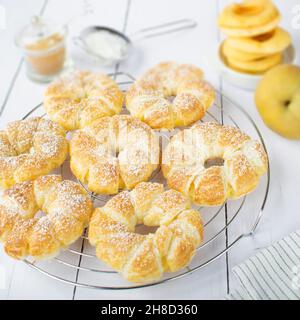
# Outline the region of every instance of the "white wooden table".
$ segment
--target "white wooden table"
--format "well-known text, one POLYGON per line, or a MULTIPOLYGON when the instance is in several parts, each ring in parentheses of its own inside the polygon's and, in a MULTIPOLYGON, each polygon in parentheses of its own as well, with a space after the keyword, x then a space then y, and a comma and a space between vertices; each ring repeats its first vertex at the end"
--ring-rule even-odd
MULTIPOLYGON (((70 43, 69 54, 80 68, 91 68, 96 71, 113 72, 120 70, 130 72, 133 76, 138 76, 149 67, 162 60, 174 60, 193 63, 202 67, 206 71, 206 76, 213 85, 232 99, 242 105, 253 118, 264 136, 269 152, 272 177, 269 198, 265 210, 265 214, 255 235, 244 239, 226 255, 199 271, 177 281, 154 287, 125 291, 105 291, 77 288, 54 281, 31 269, 22 263, 13 260, 6 256, 0 247, 0 272, 4 275, 5 281, 4 288, 0 288, 0 299, 172 299, 220 299, 236 285, 231 272, 232 267, 242 261, 257 250, 268 245, 292 231, 300 228, 300 142, 286 140, 272 132, 264 125, 257 112, 253 100, 253 93, 238 89, 223 81, 208 61, 221 37, 216 24, 218 14, 223 6, 231 1, 221 0, 101 0, 89 0, 94 13, 74 20, 70 27, 70 36, 77 35, 83 27, 91 24, 108 25, 130 34, 141 28, 187 17, 195 19, 199 25, 195 29, 180 33, 151 39, 136 44, 136 53, 127 61, 111 68, 102 68, 95 63, 88 62, 85 55, 70 43)), ((14 45, 14 35, 23 25, 27 24, 33 14, 42 13, 46 17, 63 23, 82 12, 84 0, 30 0, 26 1, 16 0, 1 0, 0 4, 6 9, 6 30, 0 30, 1 57, 0 62, 0 105, 1 109, 0 128, 4 127, 6 123, 19 118, 42 100, 44 85, 33 83, 26 77, 24 65, 20 52, 14 45)), ((275 1, 283 16, 281 24, 291 32, 296 47, 299 53, 299 30, 292 29, 293 7, 299 2, 296 0, 275 1)), ((230 240, 232 234, 224 234, 223 241, 230 240)))

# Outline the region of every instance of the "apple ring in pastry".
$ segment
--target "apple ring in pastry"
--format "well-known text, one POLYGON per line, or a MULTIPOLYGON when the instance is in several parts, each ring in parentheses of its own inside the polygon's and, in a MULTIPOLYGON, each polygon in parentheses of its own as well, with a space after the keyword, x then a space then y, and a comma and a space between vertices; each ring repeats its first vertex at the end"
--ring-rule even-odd
POLYGON ((98 258, 119 272, 127 280, 133 282, 147 282, 160 279, 164 272, 176 272, 189 264, 203 238, 203 223, 199 212, 192 209, 189 201, 180 193, 174 190, 164 190, 163 184, 142 182, 131 191, 124 191, 110 199, 103 207, 95 209, 91 219, 88 236, 91 244, 96 247, 96 254, 98 258), (142 223, 147 226, 157 226, 158 228, 155 233, 145 234, 135 234, 135 226, 142 223))
POLYGON ((73 130, 81 128, 90 124, 97 119, 106 116, 111 116, 120 113, 122 109, 123 99, 123 94, 114 80, 104 74, 94 73, 87 71, 74 71, 59 78, 50 84, 45 93, 44 107, 51 120, 58 123, 67 130, 73 130))
POLYGON ((160 149, 158 137, 149 126, 137 119, 128 115, 116 115, 112 117, 105 117, 93 122, 93 124, 75 132, 70 142, 70 163, 71 169, 74 174, 82 183, 86 183, 91 191, 101 194, 114 194, 118 193, 119 189, 131 189, 140 182, 147 181, 158 166, 159 162, 159 151, 160 149))
POLYGON ((180 64, 173 62, 163 62, 153 67, 131 86, 126 95, 126 106, 131 115, 145 122, 151 127, 155 129, 171 129, 175 127, 188 125, 202 118, 215 99, 215 92, 211 85, 203 79, 203 74, 202 70, 192 65, 184 64, 180 64))
POLYGON ((7 126, 5 130, 0 130, 0 186, 4 188, 10 187, 16 183, 35 179, 40 176, 47 174, 54 169, 59 167, 65 160, 68 154, 68 143, 65 130, 57 124, 50 120, 39 117, 33 117, 27 119, 10 122, 7 126))
POLYGON ((82 235, 84 228, 88 226, 93 207, 89 196, 79 184, 69 180, 62 181, 62 177, 58 175, 49 175, 47 176, 42 176, 33 181, 27 181, 16 184, 11 188, 4 191, 0 198, 0 240, 4 242, 4 249, 7 254, 16 259, 23 259, 30 256, 37 260, 51 258, 57 255, 61 249, 65 248, 75 241, 82 235))
POLYGON ((236 199, 254 190, 258 184, 260 177, 267 171, 267 156, 263 147, 258 141, 253 140, 246 134, 242 132, 237 128, 212 122, 205 122, 201 124, 195 124, 191 128, 181 131, 172 137, 163 154, 162 168, 164 176, 167 180, 169 187, 181 192, 192 200, 194 204, 206 206, 221 205, 228 199, 236 199))

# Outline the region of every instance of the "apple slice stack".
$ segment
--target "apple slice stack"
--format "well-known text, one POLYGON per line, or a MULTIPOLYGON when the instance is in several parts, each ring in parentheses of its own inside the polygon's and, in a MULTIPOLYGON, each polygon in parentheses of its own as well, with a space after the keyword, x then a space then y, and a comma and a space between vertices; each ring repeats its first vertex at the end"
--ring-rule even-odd
POLYGON ((282 56, 283 52, 291 43, 291 38, 288 32, 278 26, 280 19, 280 13, 273 3, 269 0, 245 0, 241 3, 235 3, 228 6, 222 11, 219 17, 219 27, 227 36, 221 46, 221 53, 228 66, 239 71, 249 73, 263 73, 272 67, 282 62, 282 56))

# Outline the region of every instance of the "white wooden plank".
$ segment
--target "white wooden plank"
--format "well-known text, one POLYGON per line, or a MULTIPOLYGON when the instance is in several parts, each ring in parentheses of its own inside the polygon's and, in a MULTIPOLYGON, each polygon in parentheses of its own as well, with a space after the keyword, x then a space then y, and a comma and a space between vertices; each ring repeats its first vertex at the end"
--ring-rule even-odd
MULTIPOLYGON (((107 2, 89 1, 95 13, 83 16, 83 0, 72 1, 72 7, 68 1, 50 0, 47 5, 47 9, 44 15, 45 17, 59 22, 64 23, 73 18, 72 22, 69 27, 70 28, 68 46, 69 58, 75 66, 84 69, 92 69, 96 71, 110 72, 114 70, 114 67, 104 67, 100 65, 94 60, 80 49, 73 45, 72 37, 79 35, 80 30, 85 27, 93 24, 104 25, 109 25, 114 28, 121 29, 123 16, 124 16, 126 1, 116 0, 107 2), (120 8, 114 11, 113 8, 120 8)), ((0 126, 3 127, 5 123, 13 120, 26 114, 29 110, 42 101, 46 84, 38 84, 31 81, 27 78, 24 64, 12 91, 8 102, 0 120, 0 126)))
POLYGON ((45 0, 32 0, 28 1, 26 6, 20 10, 16 10, 16 8, 20 3, 16 0, 11 1, 7 0, 0 0, 0 6, 5 10, 5 22, 4 29, 0 29, 1 48, 2 52, 1 56, 0 65, 1 72, 0 79, 1 92, 0 93, 0 116, 1 114, 1 110, 10 87, 14 83, 14 78, 21 60, 22 54, 15 44, 14 38, 16 34, 23 26, 27 24, 32 15, 40 13, 45 3, 45 0))
POLYGON ((149 1, 137 1, 133 0, 130 11, 127 32, 129 36, 143 28, 149 27, 180 19, 187 18, 195 20, 198 24, 195 29, 190 29, 163 36, 133 42, 135 48, 132 57, 120 66, 121 69, 131 71, 135 76, 139 76, 148 68, 161 61, 172 60, 182 62, 193 63, 202 67, 206 73, 207 78, 215 85, 218 81, 218 75, 212 72, 207 67, 207 59, 216 46, 217 40, 217 30, 215 21, 216 11, 216 1, 210 1, 209 5, 201 1, 189 0, 185 1, 184 4, 180 1, 161 1, 157 0, 149 1))
MULTIPOLYGON (((120 69, 138 76, 149 67, 162 60, 175 60, 197 64, 205 70, 208 79, 219 89, 219 76, 211 65, 209 57, 216 49, 218 34, 216 25, 218 0, 208 2, 193 0, 160 1, 132 0, 129 15, 127 29, 128 35, 142 28, 185 17, 193 18, 199 23, 196 29, 135 43, 136 52, 127 62, 120 64, 120 69)), ((258 115, 253 100, 253 93, 242 90, 223 82, 223 92, 245 107, 260 129, 266 141, 270 156, 272 179, 269 198, 265 211, 265 215, 259 228, 253 237, 243 239, 230 253, 228 257, 230 268, 243 260, 260 248, 267 245, 300 226, 299 205, 299 188, 300 174, 298 162, 300 155, 299 142, 287 140, 278 136, 267 128, 258 115)), ((226 292, 226 262, 224 257, 205 268, 183 279, 155 287, 120 292, 112 291, 101 291, 77 288, 75 298, 90 299, 120 299, 125 298, 134 299, 193 298, 197 299, 222 298, 226 292)), ((0 261, 6 272, 6 290, 0 289, 0 299, 11 298, 50 298, 69 299, 73 297, 73 287, 58 283, 5 256, 1 246, 0 253, 0 261)), ((4 99, 21 55, 13 43, 13 36, 22 25, 26 24, 29 16, 41 9, 41 1, 32 0, 25 2, 2 0, 0 3, 8 7, 8 30, 0 32, 3 57, 0 62, 1 73, 0 78, 0 103, 4 99)), ((27 79, 23 65, 17 78, 0 122, 0 128, 4 127, 6 122, 21 117, 33 106, 41 101, 45 85, 38 85, 27 79)), ((127 2, 122 0, 100 1, 89 1, 95 9, 95 15, 75 18, 71 25, 70 39, 84 27, 93 23, 112 26, 120 30, 123 28, 127 2)), ((50 0, 44 16, 65 22, 82 11, 83 1, 66 1, 50 0)), ((296 0, 282 1, 275 1, 283 16, 282 25, 291 32, 296 46, 299 51, 298 30, 292 28, 293 15, 292 8, 298 4, 296 0)), ((115 68, 103 68, 94 61, 88 60, 84 54, 69 41, 70 52, 76 64, 84 68, 91 68, 95 70, 111 71, 115 68)), ((230 227, 229 238, 230 242, 246 228, 246 219, 237 226, 230 227)), ((232 1, 224 0, 219 2, 220 8, 232 1)), ((234 286, 234 278, 230 276, 230 287, 234 286)), ((78 279, 84 280, 85 274, 81 272, 78 279)), ((224 244, 224 235, 217 245, 224 244)))
MULTIPOLYGON (((18 3, 17 1, 0 0, 0 5, 5 9, 6 21, 5 29, 0 31, 1 52, 0 67, 1 72, 0 75, 0 85, 1 89, 0 94, 0 109, 3 104, 16 71, 19 63, 21 59, 21 55, 14 43, 14 36, 21 27, 26 24, 32 15, 39 13, 43 6, 44 1, 40 0, 34 0, 28 1, 26 6, 20 10, 15 10, 18 3)), ((13 278, 12 279, 16 266, 16 262, 8 257, 3 252, 1 244, 0 257, 1 270, 4 274, 5 282, 2 287, 0 283, 0 299, 4 299, 9 296, 9 292, 13 278)))

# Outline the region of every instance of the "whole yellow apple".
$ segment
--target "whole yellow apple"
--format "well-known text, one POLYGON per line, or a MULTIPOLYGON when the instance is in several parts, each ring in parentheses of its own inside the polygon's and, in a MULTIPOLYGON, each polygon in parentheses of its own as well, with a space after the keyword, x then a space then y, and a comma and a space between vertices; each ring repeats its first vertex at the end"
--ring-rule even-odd
POLYGON ((300 67, 293 65, 283 64, 273 68, 267 72, 257 86, 255 96, 255 101, 259 112, 265 124, 273 130, 286 138, 295 139, 300 139, 300 67))

